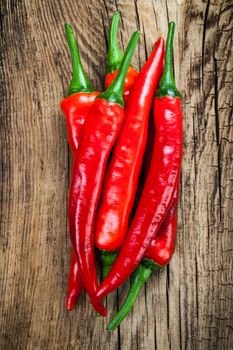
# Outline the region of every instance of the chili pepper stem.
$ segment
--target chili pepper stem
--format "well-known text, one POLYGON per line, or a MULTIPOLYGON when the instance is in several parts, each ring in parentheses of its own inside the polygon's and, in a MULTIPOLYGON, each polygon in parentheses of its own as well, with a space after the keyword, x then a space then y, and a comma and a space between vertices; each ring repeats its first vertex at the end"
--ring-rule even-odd
POLYGON ((118 26, 120 17, 120 13, 119 12, 115 12, 112 18, 112 20, 109 35, 108 59, 108 63, 107 72, 111 73, 118 69, 122 60, 123 56, 123 52, 121 50, 118 45, 117 36, 118 26))
POLYGON ((110 270, 110 266, 103 266, 102 273, 102 280, 104 280, 107 276, 110 270))
POLYGON ((111 330, 112 331, 116 329, 128 314, 133 306, 133 305, 142 286, 146 283, 150 276, 153 271, 160 268, 160 265, 159 267, 155 265, 152 261, 147 260, 147 262, 139 265, 134 272, 131 279, 131 284, 130 289, 126 298, 123 304, 120 309, 114 317, 110 322, 107 327, 107 330, 111 330))
POLYGON ((120 65, 119 70, 117 75, 111 84, 107 89, 106 91, 100 94, 97 98, 102 98, 109 102, 114 102, 122 106, 123 108, 124 104, 124 101, 122 97, 123 93, 124 85, 125 78, 131 61, 132 56, 139 39, 140 33, 136 31, 132 35, 130 40, 128 44, 124 55, 120 65))
POLYGON ((79 92, 93 92, 94 90, 84 71, 80 58, 77 42, 74 35, 73 29, 71 25, 67 23, 65 23, 65 28, 67 41, 70 49, 71 58, 73 71, 72 74, 72 78, 68 88, 68 96, 74 93, 79 92))
POLYGON ((113 251, 101 250, 99 253, 100 258, 102 267, 102 272, 101 276, 103 281, 107 276, 109 272, 111 267, 115 260, 118 254, 118 252, 117 251, 113 251))
POLYGON ((159 85, 159 89, 156 94, 156 97, 172 96, 173 97, 182 97, 181 94, 176 87, 174 78, 173 69, 173 45, 174 41, 175 25, 175 21, 174 23, 173 21, 169 23, 166 45, 165 65, 164 72, 159 85))

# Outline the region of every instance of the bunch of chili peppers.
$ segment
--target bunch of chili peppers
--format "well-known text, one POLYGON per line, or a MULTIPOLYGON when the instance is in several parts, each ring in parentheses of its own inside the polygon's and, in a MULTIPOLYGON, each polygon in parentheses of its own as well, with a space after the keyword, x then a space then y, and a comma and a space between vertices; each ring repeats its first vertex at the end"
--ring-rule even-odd
POLYGON ((129 312, 141 288, 153 271, 160 269, 169 263, 175 250, 177 222, 177 212, 182 153, 182 122, 181 95, 176 87, 173 72, 173 46, 175 26, 174 22, 169 23, 165 52, 163 37, 158 38, 149 57, 140 72, 130 65, 140 34, 134 31, 124 53, 120 50, 117 40, 117 33, 120 16, 117 11, 113 16, 109 34, 108 58, 104 92, 98 92, 93 88, 84 71, 80 58, 77 42, 71 25, 65 24, 66 37, 70 50, 73 72, 67 95, 61 102, 61 109, 66 118, 69 145, 72 153, 72 165, 68 212, 70 237, 72 242, 70 270, 66 303, 67 310, 72 310, 80 297, 81 292, 85 289, 94 309, 103 316, 107 316, 107 311, 102 302, 103 298, 118 287, 131 275, 131 286, 124 303, 106 328, 111 331, 119 325, 129 312), (97 259, 101 264, 100 283, 98 282, 96 264, 97 259))

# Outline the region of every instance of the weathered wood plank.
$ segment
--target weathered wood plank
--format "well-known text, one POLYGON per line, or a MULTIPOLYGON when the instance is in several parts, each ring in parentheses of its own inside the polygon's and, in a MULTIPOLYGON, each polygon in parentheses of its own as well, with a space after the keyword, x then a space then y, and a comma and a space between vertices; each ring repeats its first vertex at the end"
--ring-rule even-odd
POLYGON ((62 1, 6 0, 1 3, 1 92, 0 96, 1 124, 1 168, 0 295, 0 349, 7 349, 139 349, 220 349, 233 349, 232 323, 233 313, 232 293, 233 219, 232 209, 233 191, 233 138, 232 105, 233 96, 232 81, 232 2, 221 0, 196 1, 110 0, 62 1), (65 122, 59 110, 59 101, 65 92, 70 75, 69 55, 62 27, 65 21, 71 22, 76 30, 84 66, 96 87, 102 89, 107 48, 107 34, 112 13, 116 10, 121 11, 122 17, 119 38, 124 49, 132 31, 139 29, 142 33, 140 44, 133 59, 133 64, 138 68, 142 67, 158 35, 166 35, 168 21, 172 19, 177 22, 177 29, 174 55, 177 83, 183 94, 184 124, 184 150, 179 211, 179 223, 177 251, 169 267, 152 277, 136 302, 132 313, 115 333, 105 332, 106 324, 126 295, 129 283, 108 298, 109 316, 106 320, 97 318, 89 305, 87 298, 83 295, 75 312, 67 314, 64 304, 68 270, 70 245, 67 233, 67 202, 70 160, 66 138, 65 122))

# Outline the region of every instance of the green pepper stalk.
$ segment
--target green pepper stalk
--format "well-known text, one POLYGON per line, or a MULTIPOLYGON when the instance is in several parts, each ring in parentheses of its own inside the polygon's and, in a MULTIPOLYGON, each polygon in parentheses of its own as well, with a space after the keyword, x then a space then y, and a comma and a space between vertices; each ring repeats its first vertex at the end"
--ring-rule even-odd
POLYGON ((136 31, 136 32, 133 33, 125 52, 119 68, 119 72, 112 83, 111 84, 105 91, 98 96, 98 98, 102 98, 109 102, 114 102, 122 106, 123 108, 124 104, 124 100, 122 96, 123 95, 125 78, 130 64, 132 56, 139 39, 140 33, 136 31))
POLYGON ((109 272, 111 267, 115 260, 118 254, 118 251, 112 251, 110 252, 106 250, 101 250, 100 252, 99 250, 99 255, 102 267, 101 276, 101 281, 105 279, 107 276, 109 272))
POLYGON ((119 47, 118 45, 117 36, 120 14, 119 12, 115 12, 112 18, 112 20, 109 35, 108 59, 107 73, 112 73, 117 70, 118 70, 120 65, 123 58, 123 53, 119 47))
POLYGON ((153 271, 159 270, 161 268, 160 266, 153 263, 152 261, 145 259, 138 266, 132 275, 130 289, 126 298, 123 304, 112 320, 110 322, 107 327, 107 330, 111 330, 112 331, 116 329, 128 314, 133 306, 142 286, 146 283, 153 271))
POLYGON ((175 22, 170 22, 169 25, 168 34, 166 44, 166 48, 165 65, 164 72, 159 85, 159 88, 156 94, 156 97, 172 96, 173 97, 181 97, 181 95, 176 86, 174 78, 173 69, 173 48, 175 29, 175 22))
POLYGON ((93 92, 94 90, 84 71, 80 58, 77 42, 74 35, 72 26, 70 24, 66 23, 65 24, 65 28, 67 40, 70 50, 72 65, 73 70, 72 74, 72 78, 68 88, 68 96, 72 95, 73 93, 80 92, 93 92))

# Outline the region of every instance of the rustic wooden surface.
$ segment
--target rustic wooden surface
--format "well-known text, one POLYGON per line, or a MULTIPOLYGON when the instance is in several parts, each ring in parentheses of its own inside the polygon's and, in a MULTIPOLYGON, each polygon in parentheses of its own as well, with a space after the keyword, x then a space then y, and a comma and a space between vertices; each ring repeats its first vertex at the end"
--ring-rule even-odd
MULTIPOLYGON (((233 72, 232 47, 232 1, 136 0, 88 0, 66 1, 46 0, 1 0, 1 135, 1 221, 0 256, 0 349, 124 349, 150 349, 167 350, 210 349, 229 350, 233 348, 232 258, 233 248, 232 236, 233 222, 233 126, 232 111, 233 93, 232 76, 233 72), (68 314, 65 309, 65 297, 69 260, 70 243, 67 234, 67 201, 69 178, 69 155, 66 137, 65 121, 59 110, 59 101, 66 91, 71 71, 68 49, 65 40, 63 25, 65 21, 72 23, 76 30, 84 66, 95 86, 102 89, 107 45, 107 35, 110 19, 115 10, 121 11, 122 19, 119 38, 124 49, 131 32, 139 28, 142 34, 140 44, 132 62, 139 69, 151 51, 153 43, 159 34, 166 35, 168 20, 174 19, 177 24, 175 43, 175 62, 177 83, 183 94, 184 126, 184 146, 177 251, 169 267, 152 277, 138 299, 132 313, 115 333, 104 331, 108 320, 96 318, 84 295, 74 313, 68 314)), ((126 284, 117 294, 112 294, 108 301, 110 317, 124 298, 128 286, 126 284)))

